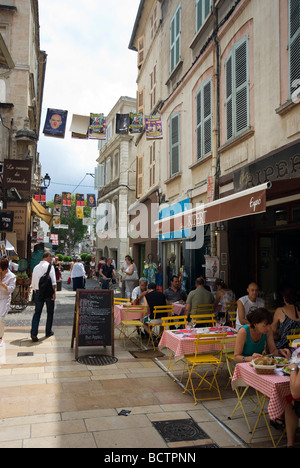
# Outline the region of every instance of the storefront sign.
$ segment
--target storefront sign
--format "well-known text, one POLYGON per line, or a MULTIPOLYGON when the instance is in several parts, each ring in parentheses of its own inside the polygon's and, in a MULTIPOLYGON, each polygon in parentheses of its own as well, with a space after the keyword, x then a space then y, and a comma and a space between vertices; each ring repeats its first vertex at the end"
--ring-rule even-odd
POLYGON ((157 236, 158 235, 164 239, 165 233, 187 232, 187 230, 209 224, 250 215, 261 213, 266 211, 266 191, 268 184, 263 185, 236 195, 236 194, 205 205, 202 204, 192 209, 160 220, 155 223, 157 236))
POLYGON ((28 160, 5 160, 4 163, 3 186, 7 189, 15 188, 20 191, 30 191, 31 189, 32 162, 28 160))
POLYGON ((13 227, 14 213, 11 211, 0 211, 0 231, 3 232, 13 232, 13 227))
POLYGON ((264 183, 268 181, 282 180, 300 178, 300 144, 297 144, 278 153, 269 157, 259 160, 252 164, 241 169, 234 174, 234 187, 236 191, 244 190, 264 183))

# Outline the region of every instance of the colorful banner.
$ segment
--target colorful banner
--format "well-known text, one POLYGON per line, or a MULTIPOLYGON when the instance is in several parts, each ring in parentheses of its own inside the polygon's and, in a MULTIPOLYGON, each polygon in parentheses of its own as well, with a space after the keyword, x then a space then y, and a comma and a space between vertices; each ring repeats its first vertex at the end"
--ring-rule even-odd
POLYGON ((88 133, 89 139, 107 140, 106 139, 106 117, 104 117, 104 114, 92 114, 91 112, 90 117, 90 124, 88 129, 88 133))
POLYGON ((141 113, 130 113, 130 117, 129 132, 132 133, 142 133, 143 129, 143 114, 141 113))
POLYGON ((149 139, 161 139, 163 138, 162 127, 161 115, 154 115, 152 116, 145 116, 145 120, 146 138, 149 139))
POLYGON ((35 193, 34 198, 37 202, 46 203, 46 188, 39 188, 38 192, 35 193))
POLYGON ((130 120, 129 114, 117 114, 116 117, 116 134, 128 134, 129 130, 129 126, 130 120))
POLYGON ((84 194, 76 194, 76 207, 84 207, 85 205, 84 194))
POLYGON ((84 208, 81 206, 76 206, 76 217, 79 219, 84 219, 84 208))
POLYGON ((45 123, 43 132, 46 136, 50 136, 60 138, 64 138, 65 134, 66 126, 68 111, 64 110, 48 109, 45 123))
POLYGON ((63 192, 62 194, 62 198, 63 206, 71 206, 71 193, 67 192, 63 192))
POLYGON ((93 194, 88 194, 87 197, 87 205, 89 208, 93 208, 96 207, 96 196, 93 194))

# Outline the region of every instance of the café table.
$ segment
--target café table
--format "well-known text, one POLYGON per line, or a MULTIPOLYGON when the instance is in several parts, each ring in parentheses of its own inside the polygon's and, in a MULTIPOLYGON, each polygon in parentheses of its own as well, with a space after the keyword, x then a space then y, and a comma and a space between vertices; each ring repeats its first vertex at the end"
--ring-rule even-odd
MULTIPOLYGON (((126 312, 127 307, 122 304, 122 305, 119 304, 114 306, 114 322, 116 327, 119 327, 122 321, 127 319, 126 312)), ((135 306, 136 310, 136 312, 130 314, 130 319, 135 320, 142 319, 145 315, 145 310, 143 306, 135 306)))
MULTIPOLYGON (((174 353, 175 361, 181 360, 186 355, 195 353, 195 340, 202 334, 206 334, 227 333, 227 337, 232 337, 232 341, 231 345, 234 346, 236 335, 236 331, 230 327, 223 326, 225 327, 198 328, 187 330, 166 330, 163 334, 159 344, 159 349, 167 348, 174 353)), ((214 350, 213 344, 202 346, 201 347, 201 343, 198 348, 198 353, 215 351, 214 350)), ((230 346, 230 340, 228 340, 228 346, 230 346)), ((206 335, 206 340, 208 339, 206 335)))
MULTIPOLYGON (((232 387, 234 391, 238 387, 250 387, 256 390, 259 413, 256 422, 252 431, 250 442, 252 441, 261 417, 264 418, 268 431, 274 447, 276 448, 282 437, 276 443, 273 437, 267 415, 269 416, 270 420, 274 421, 282 416, 285 410, 286 402, 286 398, 290 393, 290 377, 284 375, 279 369, 275 371, 275 373, 270 375, 266 374, 260 374, 248 363, 240 363, 236 365, 234 374, 232 380, 232 387), (269 401, 266 414, 265 407, 266 401, 269 401)), ((242 397, 239 402, 242 407, 242 398, 244 398, 246 392, 244 392, 242 397)))

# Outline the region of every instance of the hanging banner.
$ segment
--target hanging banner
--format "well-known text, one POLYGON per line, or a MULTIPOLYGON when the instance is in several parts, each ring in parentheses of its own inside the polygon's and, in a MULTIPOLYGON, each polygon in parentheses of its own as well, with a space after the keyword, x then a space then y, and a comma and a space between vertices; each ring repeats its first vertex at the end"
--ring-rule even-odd
POLYGON ((87 205, 89 208, 93 208, 96 207, 96 196, 93 194, 88 194, 87 197, 87 205))
POLYGON ((41 188, 43 187, 39 188, 38 192, 35 193, 34 198, 37 202, 42 203, 46 203, 46 188, 41 188))
POLYGON ((48 109, 45 123, 43 132, 46 136, 50 136, 60 138, 64 138, 65 134, 66 126, 68 111, 62 110, 52 109, 48 109))
POLYGON ((54 205, 61 205, 62 203, 62 196, 60 194, 56 194, 54 198, 54 205))
POLYGON ((76 217, 79 219, 84 219, 84 208, 81 206, 76 206, 76 217))
POLYGON ((76 194, 76 207, 84 207, 85 205, 84 194, 76 194))
POLYGON ((132 133, 142 133, 143 127, 143 114, 141 113, 130 113, 130 117, 129 132, 132 133))
POLYGON ((70 130, 72 133, 72 138, 83 139, 88 139, 88 129, 90 122, 90 117, 81 115, 74 114, 72 118, 72 122, 71 125, 70 130))
POLYGON ((89 139, 107 140, 106 139, 106 117, 104 117, 104 114, 92 114, 91 112, 90 117, 90 124, 88 130, 88 135, 89 139))
POLYGON ((71 201, 71 193, 67 192, 63 192, 62 194, 62 198, 63 206, 71 206, 72 202, 71 201))
POLYGON ((128 134, 129 130, 129 126, 130 120, 129 114, 117 114, 116 117, 116 134, 128 134))
POLYGON ((161 115, 154 115, 152 116, 145 116, 145 120, 146 138, 149 139, 163 139, 161 115))
POLYGON ((4 245, 6 245, 5 241, 0 241, 0 258, 6 257, 7 253, 6 250, 6 246, 4 245))
POLYGON ((61 209, 61 217, 65 218, 69 218, 70 214, 70 208, 72 207, 68 206, 62 206, 61 209))

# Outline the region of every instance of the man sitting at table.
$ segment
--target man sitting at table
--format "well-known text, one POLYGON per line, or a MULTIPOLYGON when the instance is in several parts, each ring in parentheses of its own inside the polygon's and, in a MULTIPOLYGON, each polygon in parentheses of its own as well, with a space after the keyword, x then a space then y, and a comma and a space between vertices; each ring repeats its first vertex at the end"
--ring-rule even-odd
POLYGON ((144 301, 145 295, 147 292, 148 280, 145 278, 140 278, 139 282, 139 286, 136 287, 132 292, 132 300, 135 306, 136 305, 144 305, 144 301))
POLYGON ((179 286, 179 280, 178 276, 174 275, 173 275, 171 279, 171 283, 170 287, 165 290, 164 294, 166 298, 167 304, 172 304, 176 302, 182 303, 183 304, 186 300, 187 296, 185 291, 179 286))
POLYGON ((201 277, 196 279, 196 289, 190 292, 187 299, 186 307, 185 311, 185 315, 189 315, 194 313, 198 305, 213 304, 214 302, 214 297, 212 293, 208 292, 208 291, 205 287, 205 280, 201 277))
MULTIPOLYGON (((143 295, 145 298, 144 305, 148 304, 150 313, 149 314, 144 320, 144 328, 146 333, 150 335, 151 333, 149 328, 147 324, 152 321, 153 324, 154 314, 154 307, 159 306, 167 306, 166 299, 163 293, 156 290, 156 284, 154 283, 149 283, 147 292, 144 292, 143 295)), ((160 317, 165 315, 167 314, 162 313, 161 312, 160 317)), ((162 323, 161 322, 158 317, 158 324, 162 323)))

